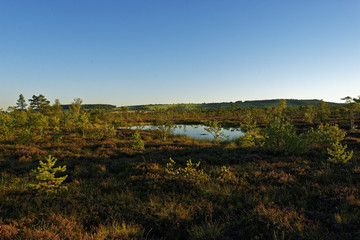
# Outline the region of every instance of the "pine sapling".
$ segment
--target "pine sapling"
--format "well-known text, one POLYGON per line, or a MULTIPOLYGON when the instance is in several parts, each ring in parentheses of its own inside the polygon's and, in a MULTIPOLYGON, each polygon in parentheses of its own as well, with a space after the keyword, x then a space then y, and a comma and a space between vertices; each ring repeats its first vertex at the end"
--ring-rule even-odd
POLYGON ((347 145, 341 146, 343 145, 339 143, 339 141, 337 141, 337 142, 332 144, 332 148, 327 148, 328 153, 331 157, 328 158, 328 161, 334 163, 338 164, 339 163, 345 164, 347 162, 351 159, 353 155, 353 151, 345 151, 347 147, 347 145))
POLYGON ((33 172, 36 176, 37 181, 39 182, 36 184, 31 184, 31 187, 36 190, 40 193, 45 193, 48 195, 54 194, 62 190, 67 190, 67 186, 62 186, 63 181, 67 178, 67 175, 66 175, 62 177, 56 177, 55 174, 60 173, 62 173, 66 171, 66 166, 60 166, 56 168, 54 168, 55 163, 58 160, 50 155, 46 159, 46 163, 40 160, 40 167, 37 168, 37 170, 33 170, 33 172))

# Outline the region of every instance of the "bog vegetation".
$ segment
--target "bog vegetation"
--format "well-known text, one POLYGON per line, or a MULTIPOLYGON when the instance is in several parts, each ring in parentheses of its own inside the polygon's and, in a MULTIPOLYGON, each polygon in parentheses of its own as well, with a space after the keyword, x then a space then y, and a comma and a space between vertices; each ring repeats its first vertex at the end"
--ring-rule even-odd
POLYGON ((162 109, 130 110, 126 108, 83 108, 82 100, 78 98, 65 110, 57 99, 53 105, 41 94, 26 101, 22 94, 15 105, 6 112, 0 111, 0 239, 360 239, 360 163, 359 98, 346 97, 343 104, 329 105, 321 100, 316 106, 309 105, 298 107, 287 106, 285 99, 273 106, 248 108, 235 104, 205 109, 177 107, 162 109), (179 124, 207 124, 208 130, 214 137, 214 142, 171 135, 171 126, 179 124), (247 134, 231 142, 222 134, 220 126, 240 126, 247 134), (125 128, 145 124, 157 124, 157 131, 125 128))

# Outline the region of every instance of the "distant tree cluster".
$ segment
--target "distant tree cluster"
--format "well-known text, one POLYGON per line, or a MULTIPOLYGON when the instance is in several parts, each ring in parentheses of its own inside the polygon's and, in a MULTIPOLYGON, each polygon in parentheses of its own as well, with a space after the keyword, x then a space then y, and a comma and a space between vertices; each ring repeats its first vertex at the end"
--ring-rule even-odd
MULTIPOLYGON (((116 106, 115 105, 105 104, 82 104, 82 100, 80 98, 76 98, 72 104, 63 105, 62 106, 57 98, 55 101, 55 105, 59 105, 60 106, 62 110, 68 110, 75 105, 75 106, 80 104, 83 109, 99 109, 108 110, 116 108, 116 106)), ((29 108, 33 110, 42 112, 46 112, 50 105, 50 102, 44 95, 40 94, 37 96, 38 95, 33 95, 31 99, 28 99, 28 100, 30 104, 29 108)), ((23 94, 20 94, 18 99, 16 103, 15 109, 23 111, 27 110, 28 105, 23 94)))

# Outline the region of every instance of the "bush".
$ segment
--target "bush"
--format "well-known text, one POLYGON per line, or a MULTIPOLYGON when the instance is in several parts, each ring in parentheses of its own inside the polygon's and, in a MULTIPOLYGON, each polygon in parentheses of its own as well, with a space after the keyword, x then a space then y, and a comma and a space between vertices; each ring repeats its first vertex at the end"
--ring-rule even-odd
POLYGON ((328 153, 331 157, 328 158, 328 161, 334 163, 338 164, 340 163, 344 164, 349 161, 352 157, 353 155, 353 151, 347 152, 349 151, 345 151, 347 147, 347 145, 343 146, 337 141, 337 142, 332 144, 332 148, 327 148, 328 153))
POLYGON ((205 123, 209 127, 205 128, 205 130, 214 136, 214 140, 216 144, 219 144, 220 141, 224 141, 228 139, 229 136, 227 136, 223 133, 221 125, 216 121, 210 121, 205 123))
POLYGON ((14 125, 12 121, 9 116, 5 115, 7 114, 2 113, 1 108, 0 110, 0 140, 7 140, 13 137, 14 133, 14 125))
POLYGON ((130 147, 134 150, 144 150, 145 146, 144 148, 144 141, 142 140, 139 132, 135 132, 132 136, 130 141, 129 144, 130 142, 130 147))
POLYGON ((230 167, 222 166, 220 170, 219 168, 219 176, 217 178, 220 182, 227 183, 233 183, 237 184, 239 182, 236 176, 230 167))
POLYGON ((264 138, 262 134, 261 135, 261 130, 258 128, 254 128, 247 131, 246 132, 244 136, 240 137, 235 140, 238 145, 244 147, 248 148, 257 147, 262 147, 264 143, 264 138))
POLYGON ((63 134, 62 130, 57 126, 56 126, 52 129, 51 136, 51 140, 55 142, 61 142, 63 138, 62 136, 63 134))
POLYGON ((294 126, 289 122, 283 121, 279 118, 275 118, 265 130, 264 143, 264 147, 275 153, 283 152, 286 154, 301 154, 307 151, 305 141, 301 137, 297 135, 294 126))
POLYGON ((18 133, 17 131, 16 137, 16 141, 20 143, 26 144, 32 142, 34 137, 35 137, 35 134, 30 130, 32 129, 27 128, 23 128, 25 129, 21 129, 18 133))
POLYGON ((200 170, 196 169, 200 166, 200 162, 194 164, 190 159, 188 160, 185 168, 180 167, 176 169, 175 166, 176 162, 171 158, 170 159, 170 163, 167 163, 165 170, 167 173, 175 177, 176 178, 178 178, 190 181, 190 182, 194 182, 198 184, 201 182, 203 182, 208 179, 208 175, 204 173, 202 169, 200 170))
POLYGON ((97 126, 93 125, 95 126, 89 126, 82 129, 83 132, 86 137, 91 140, 101 140, 104 136, 104 130, 100 128, 102 127, 97 126))
POLYGON ((342 131, 337 125, 330 126, 332 125, 327 124, 323 125, 324 124, 320 124, 317 129, 318 130, 311 129, 306 135, 306 139, 308 144, 316 145, 320 145, 331 146, 331 145, 341 141, 344 139, 346 133, 343 129, 342 131))
POLYGON ((55 174, 58 173, 62 173, 66 171, 66 166, 59 167, 55 168, 53 168, 57 160, 57 159, 49 155, 45 163, 40 160, 40 167, 37 168, 37 170, 33 170, 33 174, 35 174, 36 178, 39 182, 36 184, 31 184, 31 187, 36 190, 40 193, 45 193, 48 195, 54 194, 60 191, 61 190, 67 190, 67 186, 61 186, 63 182, 67 177, 67 175, 62 177, 56 177, 55 174))
POLYGON ((159 114, 158 119, 155 123, 155 124, 157 127, 158 133, 161 139, 161 140, 166 141, 168 136, 171 134, 171 131, 174 124, 170 119, 171 118, 167 115, 160 115, 159 114))

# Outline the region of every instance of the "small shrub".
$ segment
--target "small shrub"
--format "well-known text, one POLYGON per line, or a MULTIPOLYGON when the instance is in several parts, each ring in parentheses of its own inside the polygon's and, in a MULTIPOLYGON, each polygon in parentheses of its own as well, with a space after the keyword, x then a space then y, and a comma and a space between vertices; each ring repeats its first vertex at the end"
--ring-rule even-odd
POLYGON ((54 194, 60 191, 61 190, 67 190, 67 186, 61 186, 63 182, 67 177, 67 175, 62 177, 56 177, 55 174, 58 173, 62 173, 66 171, 66 166, 60 166, 56 168, 53 168, 57 160, 57 159, 49 155, 45 163, 40 160, 40 167, 37 168, 37 170, 33 170, 33 174, 35 174, 36 178, 39 182, 36 184, 31 184, 31 187, 36 190, 40 193, 45 193, 48 195, 54 194))
POLYGON ((206 122, 207 128, 205 128, 206 131, 213 135, 215 143, 218 144, 219 144, 220 141, 224 141, 228 139, 229 136, 227 136, 223 133, 221 125, 216 121, 208 122, 206 122))
POLYGON ((247 131, 246 131, 245 135, 236 139, 236 143, 240 146, 247 148, 258 147, 262 147, 264 143, 264 138, 261 133, 261 130, 258 128, 254 128, 247 131))
POLYGON ((105 128, 104 137, 108 138, 110 139, 115 137, 116 135, 116 130, 114 126, 112 125, 110 125, 105 128))
POLYGON ((87 138, 91 140, 101 140, 104 136, 104 131, 101 127, 97 126, 90 126, 83 129, 82 128, 83 134, 87 138))
POLYGON ((346 133, 345 131, 340 129, 336 124, 332 126, 328 124, 322 125, 324 124, 320 124, 316 130, 312 129, 306 134, 306 139, 308 144, 319 145, 325 145, 330 146, 335 143, 344 139, 346 133))
POLYGON ((139 132, 135 132, 132 136, 130 141, 129 144, 130 142, 130 147, 134 150, 143 150, 144 148, 144 141, 142 140, 139 132))
POLYGON ((55 142, 61 142, 63 138, 62 136, 63 134, 61 130, 58 126, 55 126, 52 131, 51 134, 51 140, 55 142))
POLYGON ((275 153, 284 152, 287 154, 301 154, 307 151, 305 141, 301 137, 297 135, 294 126, 289 122, 283 121, 279 118, 275 118, 265 130, 264 147, 275 153))
POLYGON ((234 173, 231 169, 230 167, 222 166, 219 172, 219 175, 217 179, 221 182, 227 183, 230 182, 234 183, 238 183, 238 180, 234 173))
POLYGON ((175 178, 179 178, 193 182, 198 183, 203 182, 208 179, 208 175, 204 173, 202 169, 200 170, 196 169, 200 166, 200 162, 194 164, 190 159, 188 160, 185 168, 180 167, 176 169, 175 166, 176 162, 170 158, 170 163, 167 163, 165 170, 167 173, 175 177, 175 178))
POLYGON ((7 140, 13 137, 14 133, 13 128, 14 130, 13 122, 10 121, 9 117, 2 113, 1 108, 0 110, 0 140, 7 140))
POLYGON ((332 148, 327 148, 328 153, 331 157, 328 158, 328 161, 333 163, 340 164, 338 163, 344 164, 349 161, 352 157, 353 155, 353 151, 345 151, 347 147, 347 145, 343 146, 337 140, 337 142, 332 144, 332 148))
POLYGON ((28 128, 24 128, 26 129, 21 129, 16 135, 16 142, 22 143, 25 144, 32 142, 34 137, 34 133, 28 128))
POLYGON ((171 134, 172 130, 172 128, 174 124, 170 119, 170 117, 166 115, 159 115, 159 117, 155 124, 157 126, 157 130, 159 135, 161 139, 161 140, 166 141, 168 136, 171 134))

